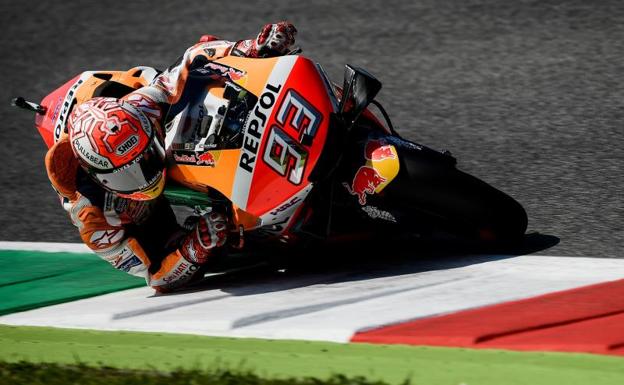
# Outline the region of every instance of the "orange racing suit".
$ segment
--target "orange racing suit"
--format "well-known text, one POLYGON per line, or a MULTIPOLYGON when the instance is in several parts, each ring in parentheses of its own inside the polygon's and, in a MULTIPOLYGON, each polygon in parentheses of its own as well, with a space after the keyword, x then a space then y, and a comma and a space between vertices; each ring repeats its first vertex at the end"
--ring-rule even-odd
MULTIPOLYGON (((159 291, 168 291, 187 284, 200 269, 200 265, 191 261, 183 248, 188 246, 187 242, 182 243, 185 232, 177 223, 173 212, 165 197, 161 196, 151 201, 135 201, 121 197, 100 187, 81 169, 72 151, 68 136, 64 135, 46 154, 46 167, 50 181, 60 197, 64 208, 77 228, 84 243, 102 258, 118 269, 146 279, 147 284, 159 291)), ((251 57, 282 55, 294 41, 295 29, 290 23, 282 22, 265 26, 257 39, 234 42, 219 40, 209 35, 203 36, 200 42, 187 49, 179 62, 155 78, 152 84, 130 93, 123 98, 138 108, 146 115, 157 130, 163 131, 161 126, 162 112, 160 106, 164 104, 172 105, 178 101, 187 79, 189 67, 195 58, 202 56, 211 61, 232 54, 251 57), (274 39, 275 32, 282 34, 286 39, 274 39), (263 48, 267 48, 264 55, 260 54, 263 48)))

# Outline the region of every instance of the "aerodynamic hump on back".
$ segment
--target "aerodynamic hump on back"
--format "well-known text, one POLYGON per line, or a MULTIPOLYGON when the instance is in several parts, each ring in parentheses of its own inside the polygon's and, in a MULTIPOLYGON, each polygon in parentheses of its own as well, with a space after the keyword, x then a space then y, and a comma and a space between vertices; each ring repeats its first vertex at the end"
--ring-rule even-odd
POLYGON ((44 115, 36 115, 35 124, 47 146, 51 147, 66 131, 67 120, 75 105, 80 104, 96 96, 103 96, 120 97, 136 89, 148 84, 156 76, 157 71, 150 67, 135 67, 126 71, 86 71, 70 80, 43 98, 41 105, 47 109, 44 115))

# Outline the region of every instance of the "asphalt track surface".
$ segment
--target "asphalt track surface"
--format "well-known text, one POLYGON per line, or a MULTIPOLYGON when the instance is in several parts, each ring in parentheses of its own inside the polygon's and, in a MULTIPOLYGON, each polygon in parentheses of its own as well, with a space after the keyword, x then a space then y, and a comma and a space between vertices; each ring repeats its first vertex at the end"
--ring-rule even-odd
POLYGON ((23 0, 0 2, 0 66, 4 74, 0 91, 0 146, 0 240, 51 241, 80 241, 61 208, 46 178, 43 163, 45 147, 33 125, 32 114, 9 107, 10 98, 20 95, 35 101, 83 70, 126 69, 141 64, 165 68, 205 32, 233 40, 253 36, 265 22, 291 19, 299 29, 298 43, 306 55, 320 62, 337 82, 342 80, 342 66, 346 63, 362 66, 377 76, 385 85, 379 98, 384 103, 401 135, 438 149, 450 149, 462 168, 512 195, 525 206, 529 217, 529 231, 538 232, 536 250, 553 255, 624 258, 624 124, 624 4, 620 1, 433 0, 427 1, 256 1, 219 3, 206 1, 165 2, 145 1, 44 1, 23 0))

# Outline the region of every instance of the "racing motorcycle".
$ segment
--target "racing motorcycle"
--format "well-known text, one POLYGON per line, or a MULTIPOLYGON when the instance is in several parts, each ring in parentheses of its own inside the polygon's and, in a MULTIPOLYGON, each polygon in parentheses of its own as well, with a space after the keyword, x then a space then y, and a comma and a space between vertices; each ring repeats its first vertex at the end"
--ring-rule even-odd
MULTIPOLYGON (((527 226, 527 216, 522 206, 508 195, 457 168, 455 158, 448 152, 440 152, 403 138, 395 131, 385 109, 375 98, 381 87, 381 82, 363 69, 347 65, 342 87, 332 83, 320 65, 301 55, 288 55, 283 57, 258 59, 230 56, 214 61, 202 60, 193 63, 181 100, 171 107, 165 116, 166 145, 169 162, 166 195, 171 204, 191 210, 211 208, 229 212, 236 235, 236 248, 243 248, 246 242, 293 245, 297 243, 395 231, 424 232, 434 229, 486 242, 515 242, 522 238, 527 226)), ((160 73, 152 67, 136 67, 126 71, 86 71, 47 95, 39 104, 16 98, 13 104, 36 112, 35 124, 47 146, 52 146, 66 129, 67 118, 75 106, 95 96, 121 97, 151 82, 160 73)))

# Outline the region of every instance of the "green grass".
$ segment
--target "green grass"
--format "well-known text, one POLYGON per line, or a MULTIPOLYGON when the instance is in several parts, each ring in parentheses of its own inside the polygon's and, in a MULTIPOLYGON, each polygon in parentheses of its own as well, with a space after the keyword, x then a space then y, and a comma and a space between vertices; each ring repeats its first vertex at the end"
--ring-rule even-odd
POLYGON ((498 350, 479 350, 391 345, 353 344, 252 339, 219 338, 202 336, 148 333, 108 332, 85 330, 0 326, 0 361, 8 362, 55 363, 65 365, 86 365, 92 367, 108 367, 169 372, 193 370, 212 373, 250 373, 262 379, 282 379, 311 377, 326 381, 336 375, 365 378, 369 381, 383 381, 389 384, 397 384, 409 379, 412 384, 568 384, 624 384, 624 358, 579 354, 513 352, 498 350))
POLYGON ((0 262, 4 268, 0 270, 0 315, 76 300, 118 291, 130 288, 145 286, 144 279, 132 276, 113 268, 106 262, 93 253, 89 254, 81 253, 57 253, 11 250, 0 250, 0 262))
POLYGON ((361 377, 355 377, 351 378, 339 375, 333 376, 323 381, 313 378, 289 378, 279 379, 263 378, 251 372, 224 370, 201 371, 197 370, 179 370, 167 373, 154 371, 132 371, 103 367, 98 368, 81 365, 35 364, 26 362, 12 363, 0 362, 0 385, 70 385, 74 384, 87 385, 173 385, 186 384, 235 385, 239 384, 254 385, 386 385, 386 382, 370 381, 361 377))

